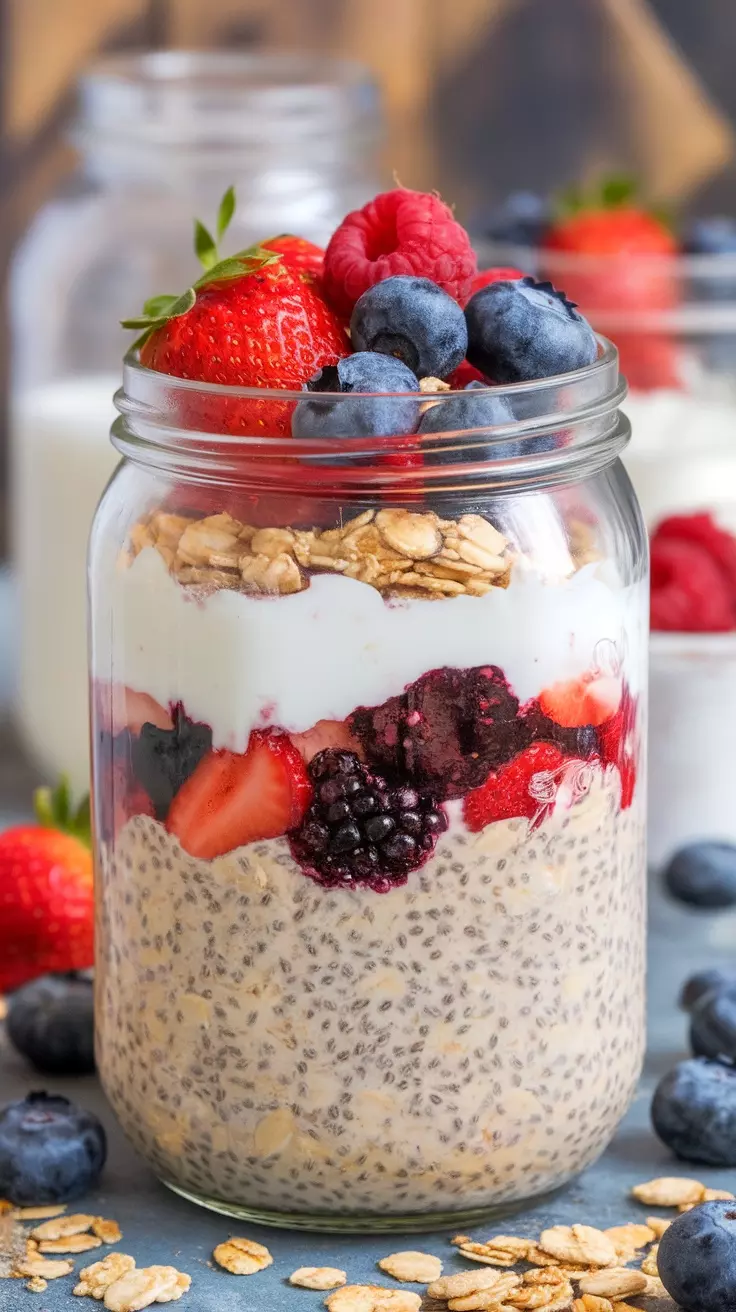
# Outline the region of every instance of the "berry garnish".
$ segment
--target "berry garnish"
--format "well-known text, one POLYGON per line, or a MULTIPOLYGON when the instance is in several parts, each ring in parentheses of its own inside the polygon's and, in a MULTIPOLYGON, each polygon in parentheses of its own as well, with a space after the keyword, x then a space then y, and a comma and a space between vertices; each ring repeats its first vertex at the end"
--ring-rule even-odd
POLYGON ((92 854, 90 848, 90 824, 88 799, 76 811, 71 808, 68 788, 64 782, 53 794, 47 789, 37 790, 35 804, 40 823, 15 826, 0 836, 0 993, 7 993, 43 973, 86 969, 92 966, 94 910, 92 854))
POLYGON ((523 817, 532 820, 547 809, 554 801, 558 783, 566 758, 556 745, 541 742, 528 747, 497 771, 492 771, 482 786, 469 793, 465 799, 463 815, 467 826, 472 832, 479 832, 492 822, 523 817))
POLYGON ((690 844, 680 849, 671 859, 664 871, 664 881, 667 889, 674 898, 689 905, 705 909, 723 909, 736 905, 736 845, 723 842, 704 841, 690 844))
POLYGON ((529 191, 512 192, 500 206, 488 213, 480 214, 472 229, 491 242, 511 246, 535 248, 539 245, 552 218, 551 206, 547 199, 529 191))
POLYGON ((368 887, 377 892, 385 892, 406 881, 409 872, 421 866, 433 852, 438 836, 447 828, 447 817, 433 796, 404 784, 393 787, 381 776, 370 771, 354 753, 330 749, 317 754, 309 764, 309 776, 315 792, 300 829, 290 835, 292 854, 308 875, 328 887, 368 887))
POLYGON ((727 987, 736 986, 736 972, 730 972, 717 968, 711 968, 697 972, 688 978, 682 988, 678 1002, 681 1009, 690 1013, 694 1008, 707 994, 715 992, 727 987))
MULTIPOLYGON (((419 433, 438 433, 490 429, 514 424, 514 417, 510 402, 504 397, 496 394, 486 384, 472 381, 462 392, 453 393, 427 408, 422 415, 419 425, 419 433)), ((497 442, 486 447, 480 446, 447 453, 450 460, 480 461, 491 458, 502 459, 509 455, 518 454, 524 443, 497 442)))
POLYGON ((362 294, 353 310, 350 327, 352 342, 357 351, 376 351, 401 359, 418 378, 431 377, 443 379, 457 367, 465 357, 467 346, 467 328, 463 312, 456 300, 427 278, 396 275, 373 285, 362 294))
POLYGON ((320 720, 310 729, 298 734, 290 734, 290 740, 308 764, 319 752, 330 748, 335 748, 360 754, 360 747, 358 741, 351 733, 349 727, 345 721, 320 720))
POLYGON ((97 1116, 60 1096, 51 1096, 43 1092, 33 1092, 26 1099, 8 1104, 0 1110, 0 1194, 19 1207, 68 1202, 82 1195, 96 1183, 106 1160, 107 1148, 105 1131, 97 1116))
POLYGON ((314 438, 390 436, 413 432, 416 427, 419 410, 419 401, 411 396, 419 391, 418 379, 404 363, 390 356, 362 350, 333 365, 322 368, 304 387, 313 396, 297 404, 292 419, 292 436, 299 438, 314 438), (354 394, 354 399, 349 401, 336 400, 327 395, 322 399, 320 393, 354 394), (403 396, 394 393, 408 393, 403 396))
POLYGON ((371 286, 394 275, 407 275, 430 279, 461 304, 465 303, 476 268, 476 258, 467 233, 438 196, 399 187, 376 197, 361 210, 350 213, 333 234, 325 253, 324 284, 327 297, 338 311, 348 316, 361 295, 371 286))
POLYGON ((40 1073, 58 1075, 74 1075, 90 1073, 95 1069, 94 1049, 93 986, 89 978, 73 973, 44 976, 25 985, 10 996, 7 1020, 7 1034, 12 1044, 40 1073))
POLYGON ((285 735, 270 731, 251 732, 247 751, 243 754, 222 750, 209 751, 175 796, 167 820, 167 829, 177 837, 184 850, 194 857, 212 859, 246 844, 281 836, 300 822, 309 801, 311 791, 302 756, 285 735))
POLYGON ((408 778, 416 787, 426 788, 443 800, 460 797, 484 780, 490 770, 514 754, 523 738, 524 729, 517 717, 519 704, 498 667, 488 666, 462 670, 448 668, 430 671, 408 686, 404 693, 376 707, 358 708, 349 718, 349 726, 362 745, 367 759, 374 762, 392 778, 408 778))
POLYGON ((284 234, 267 240, 261 244, 265 250, 277 252, 286 266, 294 271, 307 273, 318 279, 322 276, 325 250, 306 239, 289 234, 284 234))
POLYGON ((728 985, 719 989, 708 991, 692 1009, 690 1027, 690 1042, 694 1056, 705 1057, 732 1065, 736 1064, 736 987, 728 985))
POLYGON ((132 768, 136 779, 143 787, 153 803, 157 818, 164 818, 177 792, 212 746, 212 732, 208 725, 193 722, 185 714, 182 706, 178 705, 174 712, 172 729, 163 729, 148 721, 142 725, 139 736, 133 739, 131 745, 132 768))
POLYGON ((539 696, 539 705, 543 713, 563 727, 572 728, 586 726, 600 726, 613 717, 620 707, 622 692, 621 680, 613 675, 587 673, 579 677, 554 684, 542 691, 539 696))
MULTIPOLYGON (((657 1252, 657 1267, 660 1279, 676 1304, 685 1312, 733 1312, 736 1283, 736 1209, 733 1202, 724 1200, 703 1203, 675 1218, 661 1237, 657 1252)), ((722 1133, 730 1148, 715 1161, 709 1156, 688 1159, 730 1166, 736 1165, 736 1075, 730 1074, 730 1085, 727 1090, 725 1079, 719 1092, 719 1078, 714 1076, 714 1085, 709 1087, 704 1071, 697 1089, 703 1115, 710 1113, 710 1139, 722 1133)), ((689 1067, 695 1063, 682 1063, 689 1067)))
POLYGON ((511 267, 492 267, 478 272, 472 279, 470 293, 471 297, 478 291, 487 286, 497 282, 516 281, 523 279, 528 276, 524 271, 511 267))
POLYGON ((569 300, 549 283, 526 277, 512 282, 493 282, 473 295, 465 308, 469 341, 467 358, 488 377, 500 383, 513 383, 543 378, 576 370, 592 363, 597 357, 597 341, 590 325, 569 300))
POLYGON ((681 632, 728 632, 736 628, 736 614, 730 587, 717 563, 707 549, 696 542, 660 536, 656 531, 651 540, 651 626, 653 630, 681 632))

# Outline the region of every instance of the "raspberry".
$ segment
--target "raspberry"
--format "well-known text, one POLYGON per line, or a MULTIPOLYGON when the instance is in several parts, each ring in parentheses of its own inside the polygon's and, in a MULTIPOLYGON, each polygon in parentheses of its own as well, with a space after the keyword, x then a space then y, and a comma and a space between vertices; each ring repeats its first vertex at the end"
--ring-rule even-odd
POLYGON ((661 522, 653 536, 653 541, 668 540, 677 540, 695 543, 704 549, 719 568, 729 589, 732 601, 736 602, 736 538, 730 533, 719 527, 709 513, 697 513, 690 515, 674 515, 661 522))
POLYGON ((655 630, 683 632, 726 632, 736 628, 734 608, 726 579, 722 571, 707 550, 696 542, 659 536, 659 530, 653 537, 651 547, 651 627, 655 630))
POLYGON ((336 310, 348 316, 360 296, 371 286, 393 275, 414 275, 431 279, 464 306, 476 269, 476 259, 467 233, 455 219, 449 207, 436 195, 399 188, 379 195, 362 209, 347 215, 330 240, 325 255, 323 284, 326 296, 336 310))

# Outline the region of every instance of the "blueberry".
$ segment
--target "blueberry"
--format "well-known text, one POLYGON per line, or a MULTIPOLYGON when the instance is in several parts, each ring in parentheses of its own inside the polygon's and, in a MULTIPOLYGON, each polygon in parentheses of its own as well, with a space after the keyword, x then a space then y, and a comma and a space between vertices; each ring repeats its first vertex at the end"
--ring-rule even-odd
POLYGON ((361 351, 319 371, 302 389, 314 394, 315 398, 299 402, 292 418, 292 435, 297 438, 336 438, 390 436, 415 432, 420 404, 410 396, 361 395, 373 393, 418 393, 419 385, 416 375, 399 359, 376 352, 361 351), (331 397, 318 399, 320 393, 355 394, 351 402, 331 397))
POLYGON ((683 241, 683 249, 686 254, 697 255, 736 255, 736 219, 726 216, 714 216, 703 218, 697 218, 692 221, 685 233, 683 241))
POLYGON ((459 304, 434 282, 425 278, 397 275, 375 284, 363 293, 353 309, 350 328, 353 345, 361 352, 377 352, 398 358, 419 378, 428 377, 446 378, 465 358, 468 341, 465 317, 459 304))
MULTIPOLYGON (((509 400, 475 379, 462 392, 454 393, 425 411, 420 421, 419 433, 449 433, 490 428, 514 423, 515 417, 509 400)), ((555 448, 558 442, 553 434, 513 441, 495 442, 486 446, 470 445, 454 450, 434 453, 434 463, 474 462, 484 460, 503 460, 522 455, 534 454, 555 448)))
POLYGON ((677 1156, 685 1160, 723 1167, 736 1167, 736 1069, 702 1057, 697 1057, 681 1062, 658 1083, 651 1105, 651 1119, 656 1134, 677 1156))
POLYGON ((539 379, 576 370, 592 363, 597 357, 597 341, 590 325, 561 292, 555 290, 551 284, 526 277, 512 281, 501 281, 482 288, 471 298, 465 310, 469 340, 467 357, 483 374, 499 383, 512 383, 539 379))
POLYGON ((82 1195, 97 1181, 106 1159, 107 1149, 105 1132, 97 1117, 60 1096, 50 1096, 43 1092, 33 1092, 24 1100, 8 1104, 0 1110, 0 1195, 21 1207, 69 1201, 82 1195))
POLYGON ((661 1280, 674 1301, 686 1312, 732 1312, 736 1304, 736 1212, 734 1204, 728 1201, 714 1201, 702 1204, 676 1218, 661 1237, 657 1255, 657 1266, 661 1280))
POLYGON ((672 858, 664 872, 664 882, 671 895, 678 900, 690 905, 706 909, 721 909, 736 905, 736 845, 709 841, 690 844, 680 849, 672 858))
MULTIPOLYGON (((736 257, 736 219, 724 216, 694 219, 685 233, 683 248, 686 254, 698 256, 727 256, 736 257)), ((726 275, 721 267, 712 269, 709 274, 693 275, 690 280, 690 298, 697 301, 722 303, 736 301, 736 277, 733 273, 726 275)), ((736 333, 722 330, 717 332, 704 334, 697 347, 705 363, 718 372, 730 372, 736 369, 736 333)))
POLYGON ((6 1030, 12 1043, 41 1073, 68 1075, 84 1074, 94 1071, 93 985, 89 978, 70 973, 44 976, 20 988, 10 996, 6 1030))
POLYGON ((689 1012, 709 993, 718 991, 731 985, 736 985, 736 974, 716 968, 711 968, 696 973, 686 980, 680 992, 679 1005, 682 1010, 689 1012))
POLYGON ((691 1046, 695 1055, 732 1063, 736 1062, 736 985, 718 990, 707 992, 693 1009, 691 1014, 690 1035, 691 1046))
POLYGON ((138 738, 133 739, 131 745, 131 761, 135 776, 145 789, 154 805, 157 818, 164 819, 175 795, 212 746, 212 731, 208 725, 191 721, 179 705, 174 712, 174 728, 170 730, 161 729, 151 723, 144 723, 138 738))
POLYGON ((520 191, 510 194, 500 206, 490 212, 478 215, 472 225, 472 231, 492 242, 523 247, 538 247, 552 219, 551 206, 546 199, 530 191, 520 191))

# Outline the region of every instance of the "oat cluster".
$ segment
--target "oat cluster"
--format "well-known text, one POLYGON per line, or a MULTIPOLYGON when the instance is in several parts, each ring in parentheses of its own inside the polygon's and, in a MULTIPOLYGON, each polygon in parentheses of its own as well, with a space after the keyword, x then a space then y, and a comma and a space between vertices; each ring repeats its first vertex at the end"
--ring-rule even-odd
POLYGON ((368 510, 338 528, 304 530, 280 527, 254 528, 223 512, 200 519, 159 511, 137 522, 130 531, 122 563, 129 563, 146 547, 155 547, 180 584, 213 590, 223 588, 244 592, 289 595, 306 589, 312 572, 333 572, 362 582, 391 595, 433 598, 463 595, 482 596, 492 588, 508 586, 512 561, 508 541, 490 522, 478 514, 465 514, 456 521, 442 519, 434 513, 389 508, 380 511, 368 510))

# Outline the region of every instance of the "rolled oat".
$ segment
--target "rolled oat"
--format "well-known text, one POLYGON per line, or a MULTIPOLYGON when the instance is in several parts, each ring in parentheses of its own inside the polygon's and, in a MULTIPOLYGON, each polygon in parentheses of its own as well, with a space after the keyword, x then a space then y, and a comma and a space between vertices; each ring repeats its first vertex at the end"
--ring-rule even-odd
POLYGON ((289 1282, 293 1285, 313 1290, 327 1291, 346 1284, 347 1277, 344 1271, 336 1268, 328 1267, 301 1267, 294 1271, 289 1278, 289 1282))
POLYGON ((636 1271, 623 1268, 607 1268, 590 1274, 582 1279, 579 1286, 581 1292, 615 1300, 630 1294, 643 1293, 647 1285, 647 1276, 640 1271, 636 1271))
POLYGON ((613 1306, 610 1300, 592 1295, 587 1294, 575 1300, 572 1305, 572 1312, 613 1312, 613 1306))
POLYGON ((500 1280, 504 1279, 505 1273, 491 1270, 485 1271, 477 1270, 463 1272, 441 1277, 430 1284, 427 1292, 430 1297, 440 1299, 448 1299, 462 1297, 484 1290, 493 1288, 500 1280))
POLYGON ((102 1242, 106 1244, 112 1244, 120 1242, 122 1235, 121 1231, 117 1222, 100 1217, 96 1217, 93 1221, 91 1229, 93 1234, 99 1237, 102 1242))
POLYGON ((451 1312, 475 1312, 479 1309, 483 1310, 496 1308, 504 1303, 513 1290, 517 1289, 521 1283, 520 1277, 514 1273, 506 1272, 499 1272, 497 1281, 492 1287, 462 1296, 449 1299, 448 1306, 451 1312))
POLYGON ((178 1300, 191 1286, 191 1278, 183 1273, 178 1272, 175 1267, 154 1265, 146 1268, 134 1268, 108 1287, 104 1295, 104 1305, 108 1312, 139 1312, 155 1303, 165 1303, 178 1300))
MULTIPOLYGON (((608 1228, 604 1232, 613 1243, 619 1257, 634 1255, 638 1251, 654 1241, 657 1234, 651 1218, 647 1218, 646 1225, 633 1223, 608 1228)), ((664 1222, 665 1227, 670 1222, 664 1222)))
POLYGON ((97 1248, 102 1245, 102 1241, 99 1237, 89 1234, 75 1234, 57 1239, 40 1241, 38 1246, 41 1253, 48 1254, 77 1254, 97 1248))
MULTIPOLYGON (((60 1216, 66 1212, 66 1205, 51 1205, 35 1207, 13 1208, 12 1204, 7 1204, 8 1208, 12 1211, 16 1219, 24 1221, 37 1220, 41 1220, 60 1216)), ((0 1211, 2 1211, 2 1205, 0 1205, 0 1211)))
POLYGON ((26 1283, 25 1287, 29 1292, 40 1293, 45 1292, 48 1287, 48 1281, 42 1277, 38 1276, 32 1276, 26 1283))
POLYGON ((659 1177, 650 1181, 642 1183, 632 1188, 632 1196, 640 1202, 650 1206, 677 1207, 683 1204, 702 1202, 705 1186, 698 1181, 681 1177, 659 1177))
POLYGON ((406 1282, 428 1284, 440 1277, 442 1270, 442 1262, 438 1257, 420 1251, 410 1250, 405 1250, 387 1256, 378 1261, 378 1267, 398 1280, 406 1282))
POLYGON ((234 1237, 219 1245, 214 1249, 213 1256, 218 1265, 235 1275, 249 1275, 259 1272, 272 1264, 273 1259, 268 1249, 257 1242, 244 1238, 234 1237))
POLYGON ((110 1253, 105 1258, 82 1269, 79 1274, 80 1278, 72 1293, 78 1296, 87 1296, 97 1300, 102 1300, 107 1289, 113 1284, 135 1268, 135 1259, 131 1256, 120 1253, 110 1253))
POLYGON ((641 1270, 645 1275, 654 1277, 658 1276, 658 1269, 657 1258, 659 1245, 656 1243, 649 1253, 641 1263, 641 1270))
POLYGON ((31 1235, 34 1239, 46 1241, 54 1241, 65 1237, 79 1235, 88 1231, 95 1220, 95 1216, 84 1214, 73 1214, 46 1221, 32 1230, 31 1235))
POLYGON ((543 1231, 538 1245, 560 1261, 570 1264, 605 1266, 616 1266, 617 1256, 615 1245, 605 1233, 595 1228, 580 1224, 569 1226, 556 1226, 543 1231))
POLYGON ((47 1280, 54 1280, 68 1275, 73 1269, 73 1262, 66 1260, 61 1260, 54 1261, 46 1259, 37 1254, 28 1254, 15 1264, 13 1274, 20 1276, 26 1276, 31 1277, 38 1276, 47 1280))
POLYGON ((419 1294, 402 1290, 394 1290, 372 1285, 350 1285, 337 1290, 324 1301, 329 1312, 420 1312, 422 1300, 419 1294))

